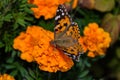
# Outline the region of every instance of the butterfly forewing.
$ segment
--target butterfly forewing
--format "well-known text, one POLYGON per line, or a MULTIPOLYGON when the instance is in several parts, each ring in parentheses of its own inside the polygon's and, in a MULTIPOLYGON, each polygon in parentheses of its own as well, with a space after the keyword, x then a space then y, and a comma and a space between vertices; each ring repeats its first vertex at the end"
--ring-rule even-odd
POLYGON ((55 34, 55 39, 62 36, 67 30, 70 25, 72 21, 72 20, 68 14, 67 10, 66 9, 63 5, 59 5, 57 11, 56 10, 55 24, 54 32, 55 34), (56 36, 56 34, 57 34, 57 35, 56 36))

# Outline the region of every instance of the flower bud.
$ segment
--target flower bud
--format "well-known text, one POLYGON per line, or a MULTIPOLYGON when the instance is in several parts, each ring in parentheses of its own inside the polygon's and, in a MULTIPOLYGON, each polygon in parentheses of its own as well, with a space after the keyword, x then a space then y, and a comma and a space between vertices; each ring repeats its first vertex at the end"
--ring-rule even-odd
POLYGON ((69 3, 64 3, 64 5, 68 12, 72 9, 71 4, 69 3))
POLYGON ((95 5, 94 9, 95 9, 102 12, 110 11, 114 8, 115 4, 115 1, 113 0, 95 0, 95 5))
POLYGON ((111 44, 115 43, 119 36, 119 25, 120 23, 118 21, 117 16, 115 16, 111 14, 106 14, 102 22, 102 25, 101 25, 105 31, 109 32, 112 40, 111 44))
POLYGON ((94 5, 95 1, 96 0, 79 0, 79 3, 80 7, 84 7, 89 9, 93 9, 95 4, 94 5))

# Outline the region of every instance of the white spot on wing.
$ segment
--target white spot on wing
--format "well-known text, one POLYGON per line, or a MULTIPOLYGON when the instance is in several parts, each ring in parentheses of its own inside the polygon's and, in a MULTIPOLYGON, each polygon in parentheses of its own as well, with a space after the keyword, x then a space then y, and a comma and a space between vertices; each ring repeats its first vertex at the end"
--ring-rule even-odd
POLYGON ((60 18, 60 14, 59 16, 57 16, 56 15, 55 20, 58 20, 60 18))
POLYGON ((59 12, 59 10, 56 11, 59 12))
POLYGON ((75 23, 76 22, 72 22, 73 26, 75 23))
POLYGON ((62 11, 62 9, 59 10, 62 11))
POLYGON ((64 16, 64 13, 61 14, 64 16))
POLYGON ((63 10, 60 11, 63 12, 63 10))

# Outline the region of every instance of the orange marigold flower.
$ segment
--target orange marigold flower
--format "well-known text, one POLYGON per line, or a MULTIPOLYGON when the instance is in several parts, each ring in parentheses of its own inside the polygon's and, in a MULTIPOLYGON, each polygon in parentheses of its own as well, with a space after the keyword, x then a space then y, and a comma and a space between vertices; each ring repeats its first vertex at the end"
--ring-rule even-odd
POLYGON ((85 53, 86 52, 88 51, 88 56, 90 57, 94 57, 98 55, 104 55, 106 50, 110 45, 111 39, 109 33, 105 32, 102 28, 99 28, 98 24, 94 23, 90 23, 89 25, 85 27, 84 32, 84 36, 79 39, 79 41, 81 44, 85 53))
POLYGON ((38 54, 38 53, 42 53, 43 52, 47 49, 49 45, 49 40, 50 42, 52 38, 53 40, 53 33, 49 31, 47 31, 42 28, 38 26, 33 26, 31 27, 29 26, 26 31, 27 32, 21 32, 19 36, 14 39, 14 42, 13 47, 16 49, 20 50, 22 52, 21 57, 23 59, 29 61, 27 62, 31 62, 34 61, 34 57, 39 55, 38 54))
POLYGON ((20 50, 22 52, 21 55, 21 59, 25 60, 29 62, 30 62, 34 61, 38 63, 40 69, 46 71, 52 72, 61 71, 63 72, 69 70, 73 65, 74 64, 71 58, 70 58, 61 51, 57 49, 50 44, 50 41, 53 40, 54 36, 53 32, 52 32, 45 30, 42 28, 38 26, 29 26, 26 31, 27 32, 21 32, 19 36, 14 39, 14 43, 13 47, 16 49, 20 50))
POLYGON ((89 51, 87 56, 91 57, 95 57, 95 54, 93 52, 89 51))
POLYGON ((7 74, 2 74, 4 75, 0 75, 0 80, 15 80, 14 77, 11 76, 7 74))
POLYGON ((28 3, 33 4, 37 6, 36 8, 32 8, 30 9, 34 12, 34 16, 37 18, 41 18, 39 17, 44 16, 45 20, 52 18, 55 16, 57 8, 59 4, 62 4, 66 2, 70 2, 70 0, 28 0, 28 3))

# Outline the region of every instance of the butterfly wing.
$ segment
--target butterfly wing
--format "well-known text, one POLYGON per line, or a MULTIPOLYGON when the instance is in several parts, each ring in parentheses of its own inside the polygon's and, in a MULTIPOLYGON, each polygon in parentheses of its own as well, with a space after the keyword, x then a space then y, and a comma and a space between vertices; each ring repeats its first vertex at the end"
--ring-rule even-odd
POLYGON ((68 14, 68 13, 64 6, 63 5, 59 5, 56 13, 55 22, 55 26, 54 31, 55 37, 54 35, 55 39, 55 40, 59 38, 66 32, 72 21, 72 20, 68 14))
MULTIPOLYGON (((75 43, 71 46, 67 47, 63 47, 63 50, 69 53, 76 55, 80 52, 82 53, 82 48, 78 41, 78 40, 80 37, 80 31, 78 26, 77 23, 73 22, 72 22, 69 28, 64 35, 72 37, 70 38, 74 40, 71 40, 75 43)), ((69 42, 69 44, 70 44, 70 43, 69 42)))
POLYGON ((65 54, 69 56, 75 60, 79 61, 77 60, 80 58, 78 58, 79 56, 82 52, 81 46, 78 42, 78 40, 80 37, 80 33, 77 23, 73 22, 72 21, 72 20, 68 14, 68 13, 64 6, 63 5, 59 5, 59 7, 58 7, 55 19, 55 23, 54 34, 54 42, 56 45, 58 47, 65 52, 65 54))

